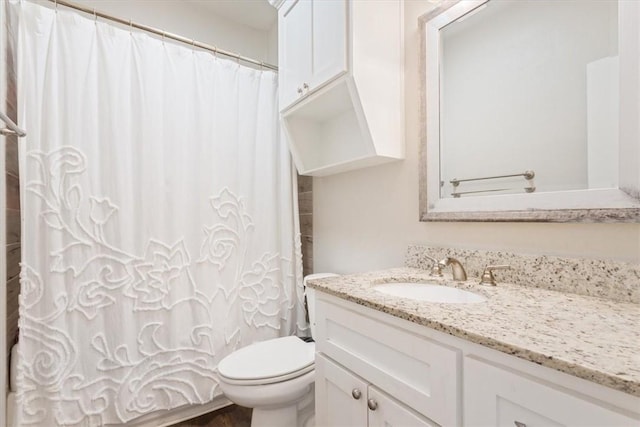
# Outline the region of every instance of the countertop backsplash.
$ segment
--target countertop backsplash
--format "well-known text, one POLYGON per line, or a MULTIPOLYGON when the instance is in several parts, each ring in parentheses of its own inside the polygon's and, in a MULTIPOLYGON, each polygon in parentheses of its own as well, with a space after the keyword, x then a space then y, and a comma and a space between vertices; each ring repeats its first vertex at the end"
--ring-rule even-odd
POLYGON ((501 252, 435 247, 420 245, 408 245, 404 266, 419 269, 430 270, 432 263, 425 255, 440 259, 451 257, 458 259, 466 270, 469 279, 479 279, 486 265, 510 265, 511 269, 494 271, 497 283, 508 283, 582 295, 605 298, 610 300, 640 304, 640 266, 636 264, 606 260, 590 259, 564 258, 544 255, 540 256, 521 255, 507 252, 501 252))

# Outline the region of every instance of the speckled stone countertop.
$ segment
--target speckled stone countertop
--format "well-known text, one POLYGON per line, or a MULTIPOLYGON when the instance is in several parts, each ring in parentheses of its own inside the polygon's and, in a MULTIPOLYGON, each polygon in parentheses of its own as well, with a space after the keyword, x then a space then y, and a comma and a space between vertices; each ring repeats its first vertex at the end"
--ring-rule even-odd
POLYGON ((311 280, 308 286, 338 297, 505 353, 640 397, 640 305, 522 286, 500 283, 495 287, 479 285, 476 279, 458 283, 432 277, 427 271, 411 268, 399 268, 374 272, 311 280), (487 302, 467 304, 442 304, 416 301, 386 295, 371 289, 374 285, 391 281, 402 282, 433 282, 439 280, 442 284, 472 291, 487 297, 487 302))

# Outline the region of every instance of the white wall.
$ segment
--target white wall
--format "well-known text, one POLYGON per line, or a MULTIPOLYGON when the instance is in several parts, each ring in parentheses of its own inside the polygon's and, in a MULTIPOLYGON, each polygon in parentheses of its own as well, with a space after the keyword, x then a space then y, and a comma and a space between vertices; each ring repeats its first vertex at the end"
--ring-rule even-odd
POLYGON ((273 37, 269 37, 269 31, 262 31, 243 24, 215 14, 199 4, 176 0, 73 0, 77 3, 128 20, 154 27, 227 50, 262 61, 277 64, 277 53, 274 60, 273 51, 277 52, 277 48, 269 45, 273 43, 273 37))
POLYGON ((418 221, 418 181, 419 109, 420 95, 418 91, 419 44, 420 38, 416 19, 434 5, 427 0, 405 0, 405 82, 406 148, 407 157, 404 161, 322 178, 314 178, 314 271, 356 272, 402 265, 407 243, 418 243, 454 247, 509 251, 526 254, 541 254, 610 259, 640 262, 640 224, 555 224, 533 223, 423 223, 418 221))

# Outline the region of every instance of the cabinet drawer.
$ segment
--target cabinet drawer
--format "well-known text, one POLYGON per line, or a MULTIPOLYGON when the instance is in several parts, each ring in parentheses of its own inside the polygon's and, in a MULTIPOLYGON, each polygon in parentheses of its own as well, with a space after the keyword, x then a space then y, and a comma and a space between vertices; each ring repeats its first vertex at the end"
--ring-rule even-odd
POLYGON ((472 357, 464 357, 464 424, 469 427, 492 426, 507 426, 511 427, 523 425, 527 427, 586 426, 612 427, 617 426, 639 426, 640 421, 617 411, 612 407, 605 407, 605 403, 577 395, 554 384, 472 357))
POLYGON ((393 326, 321 300, 317 300, 317 351, 323 353, 400 401, 439 424, 449 426, 460 425, 460 403, 459 378, 460 352, 393 326))

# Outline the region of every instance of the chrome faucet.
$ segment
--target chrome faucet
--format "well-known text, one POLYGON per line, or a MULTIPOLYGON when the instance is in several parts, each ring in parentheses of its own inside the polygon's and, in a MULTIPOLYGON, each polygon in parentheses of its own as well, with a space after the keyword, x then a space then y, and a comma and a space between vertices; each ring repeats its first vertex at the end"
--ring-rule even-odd
POLYGON ((444 268, 450 265, 452 269, 453 280, 458 281, 467 281, 467 275, 465 270, 461 263, 456 259, 451 257, 447 257, 438 263, 440 268, 444 268))

